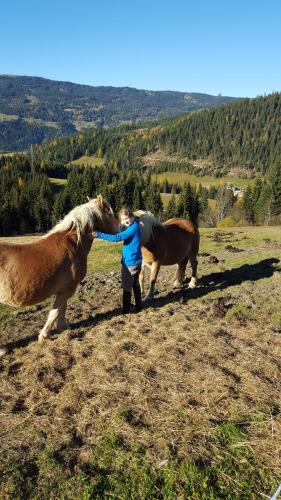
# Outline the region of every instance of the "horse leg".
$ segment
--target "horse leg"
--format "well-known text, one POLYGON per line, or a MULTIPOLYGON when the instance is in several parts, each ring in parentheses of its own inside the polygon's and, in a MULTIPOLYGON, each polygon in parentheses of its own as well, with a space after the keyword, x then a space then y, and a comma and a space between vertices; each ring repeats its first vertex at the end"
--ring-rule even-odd
POLYGON ((197 254, 192 254, 191 256, 190 254, 190 259, 192 271, 192 274, 191 279, 189 283, 189 288, 195 288, 197 283, 197 267, 198 265, 197 254))
POLYGON ((47 338, 49 333, 56 321, 58 321, 58 328, 61 329, 66 327, 65 318, 65 313, 67 305, 67 300, 72 294, 69 293, 65 294, 57 294, 53 307, 49 314, 46 322, 44 326, 41 330, 38 339, 39 342, 43 342, 47 338))
POLYGON ((178 264, 178 268, 177 271, 173 285, 174 288, 181 288, 183 284, 183 281, 187 264, 189 259, 189 257, 187 256, 178 264))
POLYGON ((145 265, 146 264, 142 263, 141 270, 139 276, 139 280, 141 291, 142 296, 144 292, 144 271, 145 265))
POLYGON ((63 330, 68 328, 69 326, 65 319, 65 315, 67 306, 67 300, 66 298, 64 305, 63 303, 59 309, 59 312, 57 320, 57 329, 62 331, 63 330))
POLYGON ((155 286, 156 280, 161 266, 160 261, 154 261, 151 266, 150 283, 150 287, 149 291, 144 300, 147 301, 147 300, 151 300, 154 298, 155 286))

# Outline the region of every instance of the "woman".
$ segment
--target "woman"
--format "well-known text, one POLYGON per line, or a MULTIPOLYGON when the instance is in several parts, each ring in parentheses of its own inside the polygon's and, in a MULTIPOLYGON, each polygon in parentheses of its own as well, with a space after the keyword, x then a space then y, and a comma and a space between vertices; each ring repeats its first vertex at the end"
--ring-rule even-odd
POLYGON ((141 249, 141 230, 139 224, 135 219, 132 212, 127 208, 122 208, 119 213, 119 218, 120 222, 123 227, 122 231, 115 235, 99 232, 94 232, 93 236, 100 239, 112 242, 124 242, 121 261, 122 265, 121 275, 122 279, 123 297, 123 313, 126 314, 130 312, 131 298, 131 293, 133 288, 135 300, 135 311, 140 312, 142 307, 141 292, 139 281, 139 276, 141 269, 142 258, 141 249))

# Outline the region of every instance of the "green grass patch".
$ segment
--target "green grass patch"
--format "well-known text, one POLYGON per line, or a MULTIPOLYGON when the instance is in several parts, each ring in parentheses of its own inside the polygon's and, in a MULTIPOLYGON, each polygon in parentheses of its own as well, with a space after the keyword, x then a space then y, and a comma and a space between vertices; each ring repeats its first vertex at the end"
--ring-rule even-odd
POLYGON ((100 240, 96 239, 94 242, 91 250, 88 257, 88 272, 97 272, 110 271, 116 269, 120 264, 123 243, 110 243, 100 240))
POLYGON ((79 158, 80 159, 74 160, 72 161, 67 164, 67 166, 78 166, 97 167, 104 165, 105 162, 103 158, 99 158, 95 156, 90 156, 84 155, 79 158))
MULTIPOLYGON (((168 206, 168 204, 170 200, 173 195, 170 193, 161 193, 161 198, 163 205, 164 210, 166 210, 168 206)), ((179 195, 180 194, 175 194, 176 201, 178 201, 179 195)))
POLYGON ((57 193, 58 192, 62 190, 67 184, 67 179, 55 178, 53 178, 49 177, 49 180, 52 186, 52 190, 57 193))
POLYGON ((182 185, 186 182, 190 182, 191 185, 196 186, 200 184, 205 187, 218 186, 227 183, 245 189, 249 185, 253 185, 256 179, 241 179, 237 177, 232 177, 228 176, 220 178, 215 177, 211 176, 202 176, 202 177, 187 173, 183 172, 163 172, 165 173, 153 174, 151 176, 152 180, 161 183, 166 180, 171 183, 182 185))
POLYGON ((38 458, 28 462, 1 464, 0 492, 2 497, 18 500, 22 498, 43 499, 94 499, 113 498, 142 500, 183 498, 198 499, 252 499, 261 493, 265 495, 271 494, 278 484, 256 459, 246 431, 233 422, 227 422, 215 427, 211 442, 212 451, 208 460, 179 459, 167 454, 164 460, 157 464, 151 463, 147 457, 146 450, 138 446, 131 448, 122 436, 109 431, 93 450, 92 460, 84 471, 67 466, 61 454, 48 444, 38 458))

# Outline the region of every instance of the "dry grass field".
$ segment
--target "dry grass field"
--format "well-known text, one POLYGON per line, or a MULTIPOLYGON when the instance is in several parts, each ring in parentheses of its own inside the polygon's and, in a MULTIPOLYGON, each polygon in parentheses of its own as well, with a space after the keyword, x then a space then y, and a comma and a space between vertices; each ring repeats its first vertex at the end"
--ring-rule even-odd
POLYGON ((188 290, 188 276, 182 290, 172 290, 173 267, 161 268, 155 301, 146 305, 141 313, 122 316, 120 312, 121 298, 119 271, 120 246, 95 241, 89 260, 89 273, 69 303, 68 314, 71 328, 59 334, 55 332, 43 346, 36 343, 37 334, 44 322, 49 308, 49 303, 17 311, 1 307, 1 344, 7 344, 11 351, 0 360, 0 496, 5 499, 38 498, 88 499, 92 498, 177 499, 237 499, 270 498, 281 479, 281 406, 280 401, 281 379, 281 227, 220 229, 203 229, 199 261, 199 281, 196 289, 188 290))

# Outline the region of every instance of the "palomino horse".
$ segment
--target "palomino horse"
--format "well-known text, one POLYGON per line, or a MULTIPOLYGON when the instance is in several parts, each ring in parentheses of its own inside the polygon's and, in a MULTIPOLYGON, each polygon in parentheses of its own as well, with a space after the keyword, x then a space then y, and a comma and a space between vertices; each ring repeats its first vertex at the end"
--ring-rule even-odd
MULTIPOLYGON (((17 244, 0 243, 0 302, 12 306, 24 306, 36 304, 55 294, 55 300, 46 322, 39 335, 38 341, 41 342, 48 337, 48 333, 56 322, 58 330, 66 328, 65 317, 67 301, 74 293, 77 286, 85 276, 87 267, 87 257, 93 241, 92 231, 97 230, 114 233, 118 231, 118 221, 115 217, 109 204, 99 195, 96 199, 90 200, 86 203, 75 208, 64 217, 51 231, 34 242, 17 244)), ((0 349, 0 355, 5 354, 5 349, 0 349)))
POLYGON ((153 299, 154 295, 156 281, 161 265, 169 265, 178 264, 178 267, 173 287, 178 288, 182 286, 188 260, 190 260, 192 271, 192 276, 189 284, 189 288, 195 288, 197 279, 197 259, 199 248, 199 242, 200 238, 198 229, 194 224, 186 220, 176 218, 170 219, 162 224, 154 218, 151 213, 139 210, 133 213, 142 227, 142 252, 143 260, 142 269, 140 275, 140 283, 142 294, 144 290, 144 270, 145 266, 149 266, 151 270, 150 277, 150 289, 144 300, 153 299))

